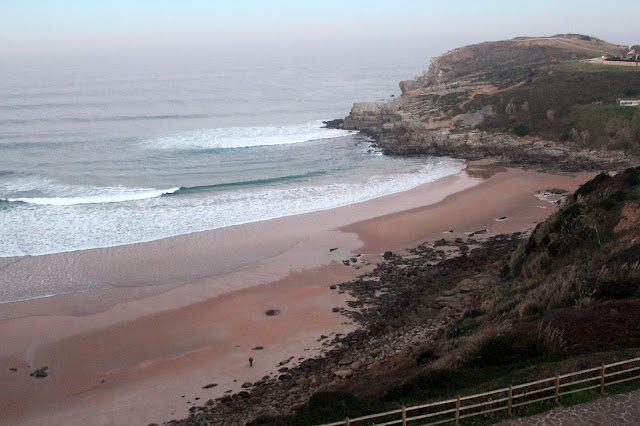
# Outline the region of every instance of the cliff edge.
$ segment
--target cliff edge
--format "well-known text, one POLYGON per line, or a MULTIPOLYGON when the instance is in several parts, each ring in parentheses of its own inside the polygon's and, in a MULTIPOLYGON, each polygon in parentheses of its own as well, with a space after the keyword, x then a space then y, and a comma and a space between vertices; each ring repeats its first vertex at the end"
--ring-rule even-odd
POLYGON ((472 159, 494 157, 506 164, 572 170, 620 168, 636 163, 640 148, 640 109, 619 107, 615 100, 621 97, 638 95, 640 87, 640 68, 603 65, 602 58, 622 55, 626 47, 614 45, 592 37, 580 35, 558 35, 550 37, 522 37, 511 40, 481 43, 456 49, 432 59, 429 69, 413 79, 400 82, 401 96, 388 102, 363 102, 354 104, 350 114, 339 126, 344 129, 359 130, 375 138, 384 153, 394 155, 430 154, 472 159))

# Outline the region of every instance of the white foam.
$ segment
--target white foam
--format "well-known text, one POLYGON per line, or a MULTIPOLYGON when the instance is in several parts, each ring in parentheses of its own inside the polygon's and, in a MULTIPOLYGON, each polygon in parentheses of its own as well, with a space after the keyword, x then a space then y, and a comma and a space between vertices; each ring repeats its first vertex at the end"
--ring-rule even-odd
POLYGON ((106 194, 100 195, 81 197, 40 197, 8 198, 7 201, 14 202, 22 202, 31 204, 42 205, 64 206, 82 204, 94 204, 113 203, 131 201, 153 198, 176 192, 180 188, 173 188, 164 190, 160 190, 141 188, 133 188, 115 187, 113 188, 101 188, 106 194))
POLYGON ((15 179, 0 183, 0 194, 4 193, 37 192, 45 196, 37 197, 7 197, 6 200, 10 202, 20 202, 39 205, 63 206, 81 204, 89 204, 112 203, 140 200, 157 197, 176 192, 179 188, 162 189, 148 188, 130 188, 121 186, 109 187, 86 186, 80 185, 65 185, 52 180, 34 176, 15 179))
MULTIPOLYGON (((440 161, 430 160, 422 167, 416 167, 417 160, 413 160, 413 172, 378 175, 347 182, 270 189, 258 188, 211 194, 201 196, 141 198, 127 202, 111 204, 97 203, 90 204, 66 203, 37 205, 33 204, 18 204, 8 209, 0 209, 0 257, 18 256, 27 254, 35 255, 136 243, 155 240, 167 237, 303 213, 334 208, 408 190, 417 186, 458 172, 464 168, 463 163, 453 160, 440 161)), ((405 169, 407 162, 402 162, 399 169, 405 169)))
POLYGON ((303 124, 280 126, 241 127, 205 129, 185 132, 154 139, 144 143, 148 147, 158 149, 178 150, 243 148, 261 146, 267 146, 289 144, 340 137, 357 133, 353 131, 323 128, 322 121, 303 124))

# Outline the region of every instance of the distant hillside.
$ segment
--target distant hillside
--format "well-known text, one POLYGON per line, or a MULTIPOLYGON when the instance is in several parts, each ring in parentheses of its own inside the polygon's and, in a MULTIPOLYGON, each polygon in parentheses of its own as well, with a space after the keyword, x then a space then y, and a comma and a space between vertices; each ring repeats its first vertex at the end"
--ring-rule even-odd
POLYGON ((625 51, 626 46, 614 45, 592 37, 580 35, 558 35, 550 37, 519 37, 511 40, 488 42, 457 48, 431 60, 429 71, 416 79, 401 83, 402 91, 413 90, 446 83, 450 83, 463 79, 482 79, 505 85, 518 76, 518 71, 528 71, 532 67, 543 66, 566 61, 592 58, 603 55, 619 55, 625 51))
POLYGON ((471 159, 490 157, 501 159, 505 164, 542 166, 552 164, 563 170, 618 168, 637 164, 640 153, 640 108, 616 106, 616 98, 640 96, 640 67, 614 66, 595 63, 604 55, 619 55, 626 52, 627 47, 613 45, 593 37, 578 35, 559 35, 545 38, 517 38, 512 40, 482 43, 453 50, 431 60, 430 69, 417 78, 399 83, 404 95, 386 103, 357 103, 342 124, 343 128, 361 130, 373 136, 387 154, 419 154, 446 155, 471 159))
MULTIPOLYGON (((537 227, 531 236, 516 246, 518 236, 499 236, 465 255, 444 261, 434 267, 425 262, 431 255, 428 247, 418 246, 407 259, 390 255, 389 263, 380 265, 374 274, 379 280, 344 285, 361 298, 362 316, 367 328, 342 341, 342 346, 326 356, 351 362, 380 349, 382 341, 387 349, 394 340, 403 340, 421 330, 424 337, 409 350, 401 351, 384 363, 373 363, 368 371, 343 382, 336 381, 331 391, 317 393, 292 416, 266 416, 251 425, 296 425, 317 424, 394 409, 404 405, 416 404, 494 389, 640 356, 640 168, 633 168, 613 176, 602 173, 579 188, 559 211, 537 227), (436 299, 456 308, 439 315, 434 323, 429 307, 436 299), (385 287, 389 293, 382 299, 374 293, 385 287), (434 295, 435 285, 444 296, 434 295), (448 292, 449 282, 459 282, 448 292), (394 290, 389 289, 389 282, 394 282, 394 290)), ((505 415, 478 420, 476 424, 491 424, 507 417, 505 415)), ((302 371, 319 371, 310 364, 302 366, 302 371)), ((536 410, 551 409, 554 405, 539 405, 536 410)), ((525 411, 519 414, 531 414, 536 411, 525 411)))

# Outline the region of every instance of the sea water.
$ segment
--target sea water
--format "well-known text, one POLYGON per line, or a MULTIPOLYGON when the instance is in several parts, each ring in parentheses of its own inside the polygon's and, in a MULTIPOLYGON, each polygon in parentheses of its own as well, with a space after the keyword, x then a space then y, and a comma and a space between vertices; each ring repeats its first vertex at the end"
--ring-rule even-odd
POLYGON ((151 241, 167 237, 342 206, 409 189, 462 170, 463 163, 450 159, 421 157, 401 158, 384 156, 371 146, 371 141, 356 132, 323 128, 322 121, 347 116, 353 101, 387 100, 398 95, 397 82, 418 73, 428 58, 361 55, 347 59, 308 55, 298 58, 221 57, 212 51, 198 54, 131 56, 30 59, 4 63, 0 73, 0 257, 31 256, 151 241))

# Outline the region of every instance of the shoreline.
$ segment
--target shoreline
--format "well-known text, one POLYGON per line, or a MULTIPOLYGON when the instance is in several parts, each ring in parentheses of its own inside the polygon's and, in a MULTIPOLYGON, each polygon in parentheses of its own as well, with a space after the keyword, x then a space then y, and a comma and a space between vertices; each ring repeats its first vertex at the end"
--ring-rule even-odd
POLYGON ((0 305, 0 338, 12 343, 0 351, 0 397, 8 403, 8 412, 0 413, 0 420, 29 424, 47 419, 67 424, 110 421, 133 422, 163 421, 187 416, 189 407, 223 395, 226 390, 239 391, 243 382, 254 382, 264 375, 277 374, 279 363, 293 356, 291 364, 322 352, 324 339, 317 339, 321 335, 352 332, 356 327, 345 317, 331 310, 346 304, 348 297, 326 287, 345 282, 371 269, 380 260, 381 248, 400 250, 418 241, 442 238, 442 233, 454 227, 455 232, 474 232, 482 224, 492 225, 489 234, 527 227, 554 211, 530 191, 557 187, 556 181, 572 190, 588 178, 587 174, 561 176, 521 170, 499 169, 484 163, 470 163, 465 171, 407 191, 340 208, 234 227, 231 233, 217 230, 143 244, 142 250, 104 249, 107 265, 88 255, 60 256, 68 263, 93 260, 97 273, 107 273, 114 263, 122 269, 112 276, 113 282, 132 271, 150 279, 165 272, 162 259, 171 258, 167 280, 151 288, 136 282, 107 290, 71 295, 64 295, 0 305), (51 376, 38 380, 23 374, 48 363, 51 376), (231 262, 214 270, 206 263, 216 253, 231 262), (206 391, 200 381, 205 371, 218 386, 206 391), (356 253, 363 253, 355 267, 341 264, 356 253), (466 217, 479 199, 489 206, 466 217), (270 318, 263 314, 268 309, 279 309, 281 314, 270 318), (247 356, 256 358, 256 367, 248 370, 247 356), (182 284, 169 282, 182 273, 182 284), (19 367, 18 373, 8 372, 9 367, 19 367), (502 216, 511 216, 502 222, 494 221, 502 216), (489 194, 495 194, 492 202, 486 203, 489 194), (264 346, 264 350, 252 351, 254 346, 264 346), (257 342, 259 334, 268 344, 257 342))

